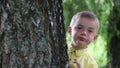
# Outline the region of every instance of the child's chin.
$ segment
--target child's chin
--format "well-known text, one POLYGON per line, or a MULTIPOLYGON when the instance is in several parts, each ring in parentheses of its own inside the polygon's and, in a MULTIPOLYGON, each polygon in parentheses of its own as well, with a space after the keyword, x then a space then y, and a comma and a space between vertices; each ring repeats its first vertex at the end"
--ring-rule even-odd
POLYGON ((78 41, 78 44, 82 45, 86 43, 83 41, 78 41))

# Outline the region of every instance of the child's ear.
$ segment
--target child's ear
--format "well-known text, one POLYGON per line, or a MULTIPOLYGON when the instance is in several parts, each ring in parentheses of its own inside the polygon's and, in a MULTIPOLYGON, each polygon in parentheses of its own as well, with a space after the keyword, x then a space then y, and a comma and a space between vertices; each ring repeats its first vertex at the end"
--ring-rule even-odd
POLYGON ((68 32, 71 36, 71 32, 72 30, 70 26, 68 28, 68 32))
POLYGON ((94 38, 94 42, 98 37, 98 34, 96 34, 94 38))

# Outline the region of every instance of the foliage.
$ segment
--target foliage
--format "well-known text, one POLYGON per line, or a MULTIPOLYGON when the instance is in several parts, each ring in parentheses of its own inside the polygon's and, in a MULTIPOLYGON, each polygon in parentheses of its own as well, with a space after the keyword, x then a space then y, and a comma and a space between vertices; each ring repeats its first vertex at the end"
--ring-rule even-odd
POLYGON ((107 41, 108 47, 108 52, 109 50, 108 57, 109 55, 108 59, 110 60, 109 65, 110 65, 112 66, 108 68, 114 68, 112 67, 116 68, 120 68, 120 63, 119 59, 120 55, 120 50, 119 52, 120 48, 120 45, 119 47, 120 43, 119 40, 120 42, 120 7, 119 9, 120 5, 120 0, 114 0, 114 4, 113 9, 110 13, 109 18, 109 23, 108 27, 109 25, 108 30, 108 37, 109 35, 108 39, 110 40, 107 41))
POLYGON ((99 68, 104 68, 106 66, 107 60, 107 54, 106 45, 106 41, 105 41, 103 36, 100 35, 97 40, 93 43, 92 42, 89 46, 89 50, 88 50, 95 59, 98 64, 99 68), (98 42, 97 43, 97 41, 98 41, 98 42), (102 42, 99 42, 100 41, 102 42))
MULTIPOLYGON (((63 0, 63 6, 65 19, 66 31, 67 29, 71 19, 74 14, 80 11, 90 11, 94 13, 95 13, 98 18, 100 22, 100 24, 99 37, 97 41, 91 44, 90 43, 89 50, 92 55, 93 55, 97 62, 99 66, 99 68, 101 68, 105 67, 105 66, 107 63, 107 52, 106 47, 107 37, 107 33, 108 19, 108 15, 109 15, 111 10, 112 10, 113 5, 113 1, 111 0, 63 0)), ((70 42, 70 37, 67 33, 66 36, 67 34, 67 41, 69 45, 70 42)))

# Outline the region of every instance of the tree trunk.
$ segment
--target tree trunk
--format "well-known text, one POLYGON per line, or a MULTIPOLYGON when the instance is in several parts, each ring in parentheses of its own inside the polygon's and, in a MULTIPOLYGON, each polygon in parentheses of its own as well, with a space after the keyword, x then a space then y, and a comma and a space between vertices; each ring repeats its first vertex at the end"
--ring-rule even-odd
POLYGON ((0 0, 0 68, 68 68, 68 64, 67 47, 65 38, 66 38, 65 34, 65 30, 63 21, 63 17, 62 0, 0 0))
MULTIPOLYGON (((120 68, 120 1, 119 0, 115 0, 113 9, 110 14, 109 19, 109 24, 108 29, 109 30, 108 33, 109 38, 108 36, 109 41, 108 42, 108 48, 109 46, 108 50, 109 49, 108 53, 109 51, 108 57, 109 55, 108 59, 109 59, 111 64, 110 64, 112 68, 120 68)), ((110 68, 109 66, 108 68, 110 68)))

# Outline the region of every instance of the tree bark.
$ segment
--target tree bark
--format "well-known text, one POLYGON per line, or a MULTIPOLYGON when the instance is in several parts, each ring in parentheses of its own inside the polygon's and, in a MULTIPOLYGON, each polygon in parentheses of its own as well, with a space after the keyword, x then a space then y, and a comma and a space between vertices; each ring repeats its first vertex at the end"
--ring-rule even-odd
POLYGON ((67 48, 64 24, 63 19, 63 13, 62 4, 62 0, 0 0, 0 68, 68 68, 68 63, 67 48))

